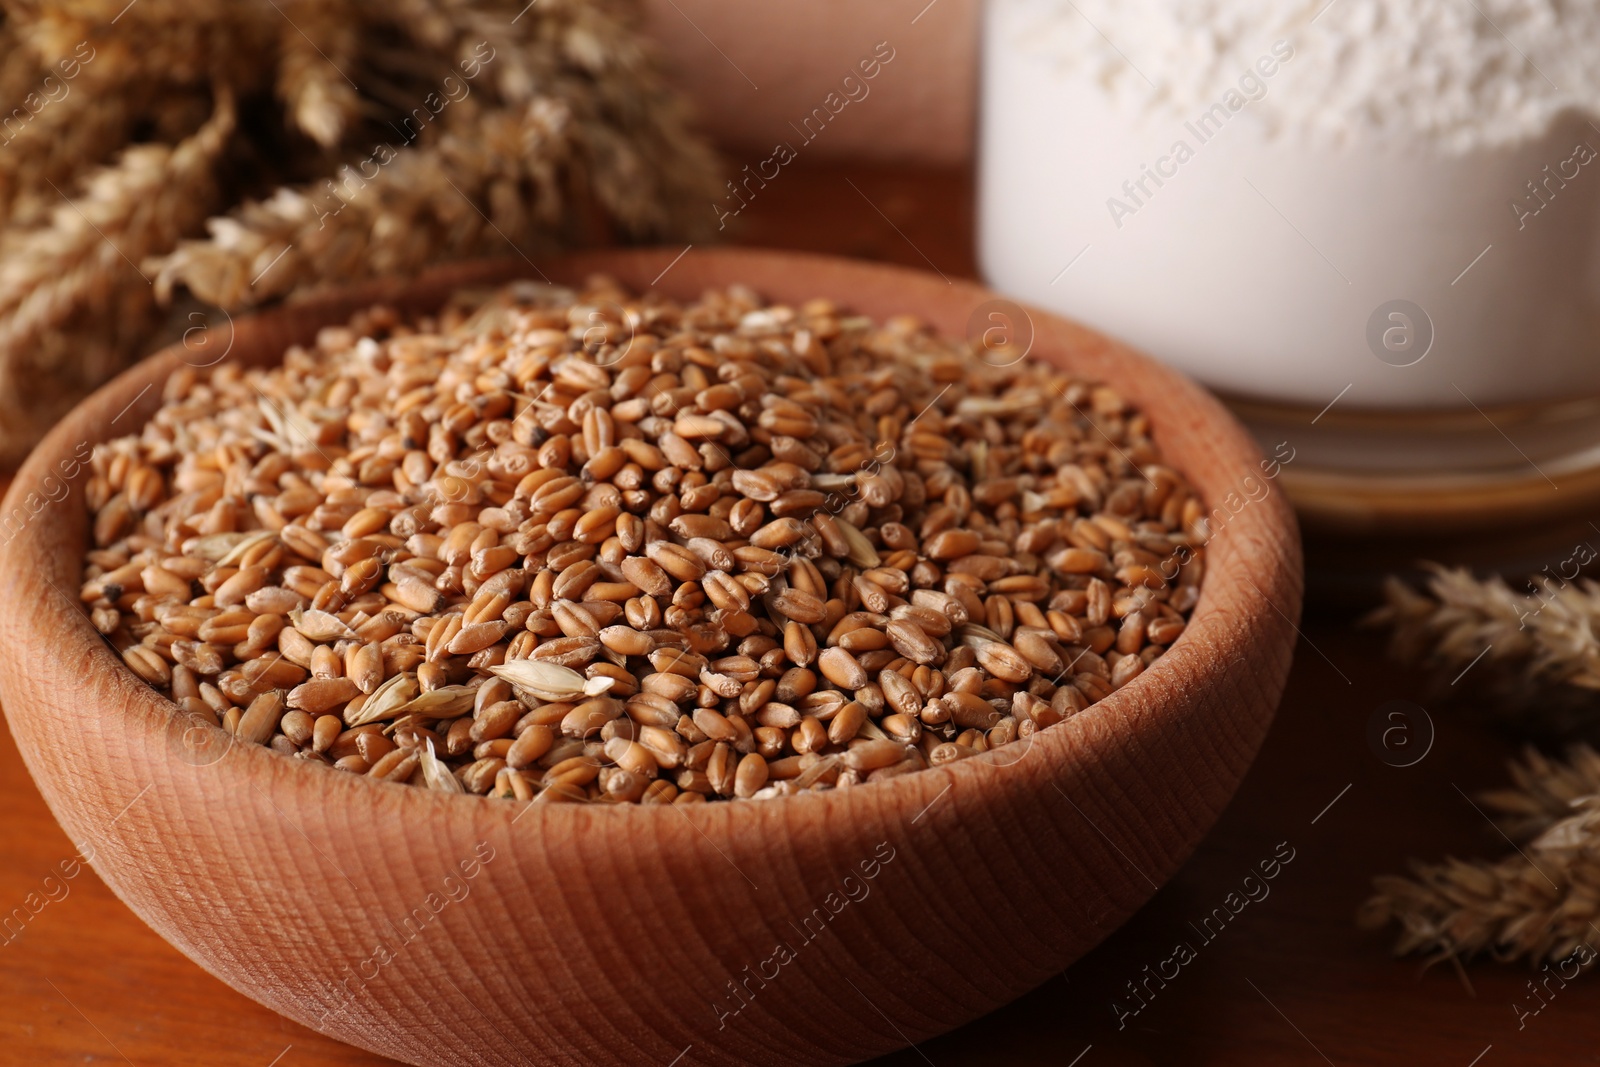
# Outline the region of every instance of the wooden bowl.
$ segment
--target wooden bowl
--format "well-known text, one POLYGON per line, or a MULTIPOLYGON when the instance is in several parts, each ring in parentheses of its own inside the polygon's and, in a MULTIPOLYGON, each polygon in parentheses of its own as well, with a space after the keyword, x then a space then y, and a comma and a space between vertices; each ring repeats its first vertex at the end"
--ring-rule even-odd
MULTIPOLYGON (((92 629, 76 597, 88 523, 76 476, 89 444, 133 431, 154 411, 169 372, 220 348, 175 347, 135 367, 76 409, 31 455, 4 504, 0 687, 12 732, 50 808, 120 898, 166 939, 236 990, 313 1029, 410 1064, 669 1064, 689 1049, 685 1064, 847 1064, 948 1030, 996 1008, 1062 970, 1127 919, 1185 860, 1228 802, 1266 732, 1287 677, 1302 589, 1295 520, 1245 433, 1213 398, 1180 375, 1080 327, 1032 310, 1033 354, 1114 386, 1149 412, 1161 447, 1226 521, 1212 542, 1203 594, 1185 635, 1148 671, 1092 709, 1038 735, 1030 745, 861 788, 763 802, 673 806, 521 806, 369 781, 321 770, 177 721, 171 703, 136 678, 92 629)), ((629 285, 686 297, 739 282, 785 302, 827 295, 875 317, 910 311, 959 336, 991 292, 907 270, 790 253, 671 250, 587 254, 542 266, 552 278, 574 280, 601 269, 629 285)), ((521 261, 453 267, 408 284, 363 285, 223 327, 214 341, 242 364, 269 364, 289 345, 377 300, 422 312, 459 287, 530 274, 521 261)))

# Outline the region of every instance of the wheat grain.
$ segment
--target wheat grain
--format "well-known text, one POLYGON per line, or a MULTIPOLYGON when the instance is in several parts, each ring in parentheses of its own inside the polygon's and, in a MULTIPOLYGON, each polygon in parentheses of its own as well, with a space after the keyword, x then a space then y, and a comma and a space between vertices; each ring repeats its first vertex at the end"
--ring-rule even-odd
POLYGON ((372 777, 501 798, 650 803, 774 797, 876 781, 1016 743, 1083 710, 1135 678, 1181 637, 1204 557, 1199 502, 1156 452, 1143 418, 1109 392, 1031 364, 1000 371, 909 320, 877 326, 820 301, 790 309, 733 289, 688 305, 634 297, 599 279, 581 293, 528 284, 458 302, 437 319, 407 325, 376 308, 266 370, 181 371, 142 433, 96 448, 87 493, 96 513, 81 598, 138 676, 220 716, 239 737, 372 777), (622 308, 615 333, 595 332, 589 309, 610 302, 622 308))

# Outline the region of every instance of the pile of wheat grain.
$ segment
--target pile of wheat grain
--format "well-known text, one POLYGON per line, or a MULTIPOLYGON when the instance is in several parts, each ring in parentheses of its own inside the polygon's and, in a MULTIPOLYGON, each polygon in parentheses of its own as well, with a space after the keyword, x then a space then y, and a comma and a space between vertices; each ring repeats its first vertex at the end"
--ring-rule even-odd
POLYGON ((222 725, 235 738, 370 777, 525 800, 657 802, 774 796, 881 780, 1025 740, 1134 680, 1182 635, 1203 574, 1203 504, 1154 448, 1147 420, 1110 389, 1073 380, 1035 361, 996 369, 909 319, 877 325, 823 302, 771 307, 736 289, 684 306, 603 286, 578 294, 536 285, 511 288, 476 310, 409 326, 378 309, 268 370, 181 371, 143 432, 96 448, 87 492, 95 523, 81 599, 129 667, 197 718, 222 725))

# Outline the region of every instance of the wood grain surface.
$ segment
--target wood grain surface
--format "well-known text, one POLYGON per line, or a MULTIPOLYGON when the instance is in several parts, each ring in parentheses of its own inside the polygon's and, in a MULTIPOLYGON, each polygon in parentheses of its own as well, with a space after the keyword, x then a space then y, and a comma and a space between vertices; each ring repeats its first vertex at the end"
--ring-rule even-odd
MULTIPOLYGON (((1501 783, 1506 743, 1433 708, 1439 738, 1423 762, 1406 770, 1386 766, 1367 745, 1367 722, 1382 701, 1415 693, 1417 680, 1383 663, 1377 641, 1335 618, 1308 621, 1282 713, 1240 795, 1198 853, 1135 918, 1069 971, 993 1015, 882 1061, 887 1064, 1341 1063, 1579 1063, 1598 1058, 1586 1024, 1600 1000, 1588 978, 1572 985, 1519 1032, 1513 1010, 1527 973, 1513 968, 1471 967, 1475 996, 1442 967, 1419 977, 1415 964, 1388 960, 1385 937, 1354 934, 1349 920, 1373 872, 1396 869, 1408 854, 1497 854, 1502 847, 1460 794, 1501 783), (1270 896, 1245 908, 1209 941, 1189 931, 1286 843, 1294 854, 1270 883, 1270 896), (1124 988, 1167 960, 1179 939, 1194 944, 1195 957, 1119 1030, 1113 1002, 1132 1005, 1124 988)), ((6 736, 0 739, 0 794, 7 817, 0 831, 0 910, 23 908, 27 918, 0 946, 0 1062, 244 1065, 367 1064, 386 1062, 295 1026, 228 989, 183 958, 128 912, 90 870, 73 867, 74 846, 52 821, 6 736)), ((971 274, 969 190, 961 176, 881 171, 808 170, 773 188, 768 211, 747 228, 758 242, 827 247, 925 266, 926 258, 952 277, 971 274)), ((110 839, 104 847, 138 853, 148 842, 110 839)), ((873 1026, 873 1009, 863 1000, 853 1022, 873 1026)), ((1128 856, 1125 871, 1138 877, 1138 859, 1128 856)))

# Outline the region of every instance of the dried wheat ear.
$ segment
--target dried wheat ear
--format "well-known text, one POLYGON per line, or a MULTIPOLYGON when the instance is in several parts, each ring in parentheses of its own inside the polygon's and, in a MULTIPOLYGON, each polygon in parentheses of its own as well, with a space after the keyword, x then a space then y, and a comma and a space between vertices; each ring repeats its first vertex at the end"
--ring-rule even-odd
POLYGON ((875 324, 824 301, 769 307, 747 290, 716 291, 689 305, 632 296, 597 278, 579 293, 531 283, 460 298, 437 318, 408 324, 380 307, 287 353, 281 367, 178 372, 143 431, 96 448, 87 490, 94 526, 81 595, 96 625, 140 677, 239 740, 371 778, 525 801, 685 803, 849 787, 977 756, 1065 720, 1135 679, 1181 637, 1204 573, 1204 507, 1181 476, 1161 460, 1146 419, 1109 388, 1073 380, 1037 361, 997 369, 910 318, 875 324))
POLYGON ((1431 668, 1441 695, 1485 702, 1497 716, 1513 716, 1519 725, 1544 737, 1578 740, 1596 738, 1596 690, 1600 688, 1600 588, 1590 579, 1565 580, 1545 574, 1516 583, 1523 592, 1499 577, 1478 578, 1469 571, 1431 564, 1420 589, 1392 576, 1385 585, 1385 603, 1366 622, 1390 629, 1390 651, 1398 660, 1431 668), (1453 685, 1470 670, 1471 685, 1453 685))
POLYGON ((628 0, 351 0, 85 0, 59 5, 0 0, 0 367, 0 462, 15 461, 75 401, 133 360, 221 309, 237 310, 356 278, 407 274, 446 260, 490 255, 535 257, 553 248, 604 242, 690 240, 709 228, 720 183, 715 160, 640 42, 638 5, 628 0))
POLYGON ((1517 850, 1501 860, 1466 862, 1450 858, 1441 863, 1412 862, 1410 877, 1384 876, 1374 879, 1375 895, 1361 908, 1360 923, 1370 928, 1399 925, 1396 954, 1424 952, 1437 961, 1487 955, 1503 960, 1523 958, 1535 964, 1569 961, 1580 951, 1593 962, 1600 934, 1600 755, 1585 744, 1572 748, 1564 762, 1530 751, 1510 768, 1515 787, 1488 793, 1479 799, 1517 850))

